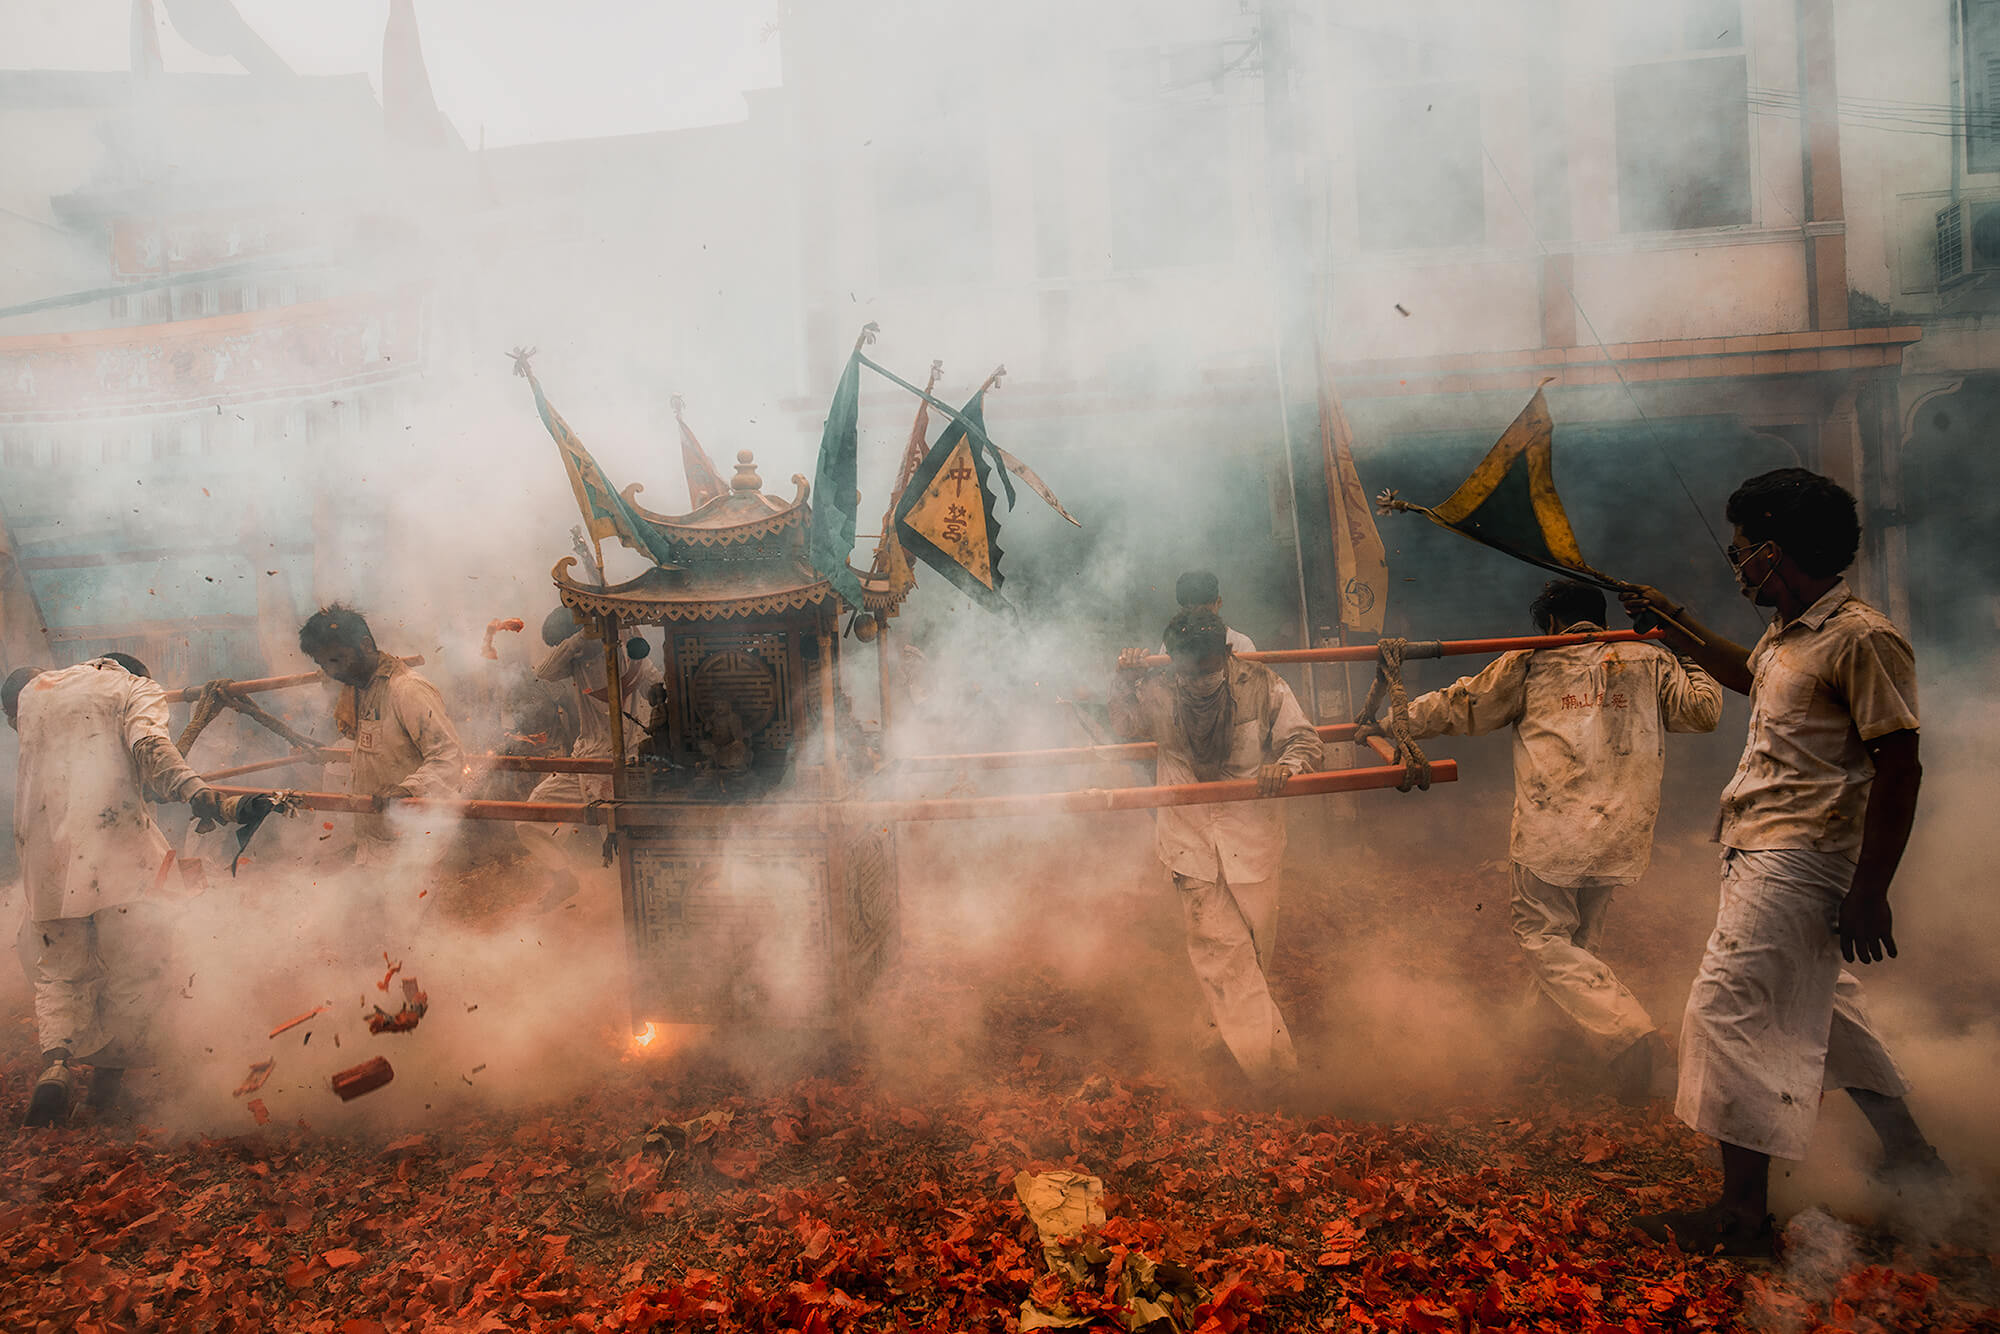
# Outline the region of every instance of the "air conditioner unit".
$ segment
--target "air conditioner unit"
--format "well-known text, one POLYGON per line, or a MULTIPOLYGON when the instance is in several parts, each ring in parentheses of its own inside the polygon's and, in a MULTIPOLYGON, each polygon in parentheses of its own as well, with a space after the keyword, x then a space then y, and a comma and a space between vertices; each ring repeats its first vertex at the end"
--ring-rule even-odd
POLYGON ((1940 288, 1947 287, 1983 273, 2000 270, 2000 200, 1960 200, 1938 211, 1935 220, 1935 251, 1940 288))

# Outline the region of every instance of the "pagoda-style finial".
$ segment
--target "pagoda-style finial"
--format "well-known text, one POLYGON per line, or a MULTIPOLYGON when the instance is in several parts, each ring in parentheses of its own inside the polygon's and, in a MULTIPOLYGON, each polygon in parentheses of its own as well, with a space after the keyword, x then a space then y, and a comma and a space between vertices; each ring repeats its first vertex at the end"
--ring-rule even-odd
POLYGON ((762 482, 754 462, 753 452, 746 449, 737 452, 736 472, 731 483, 733 491, 761 491, 762 482))

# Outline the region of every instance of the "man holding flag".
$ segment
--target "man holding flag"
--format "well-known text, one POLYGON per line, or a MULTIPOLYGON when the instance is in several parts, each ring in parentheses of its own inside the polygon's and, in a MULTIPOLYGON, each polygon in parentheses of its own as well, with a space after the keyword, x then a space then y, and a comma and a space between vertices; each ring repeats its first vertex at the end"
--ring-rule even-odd
POLYGON ((1745 597, 1775 616, 1749 650, 1706 628, 1651 587, 1634 588, 1623 597, 1628 612, 1666 621, 1666 641, 1703 664, 1721 684, 1751 698, 1745 751, 1722 799, 1715 838, 1722 846, 1721 906, 1682 1020, 1677 1116, 1720 1144, 1722 1194, 1707 1208, 1639 1217, 1633 1223, 1647 1235, 1690 1252, 1769 1257, 1776 1246, 1767 1200, 1770 1159, 1804 1159, 1824 1089, 1846 1089, 1882 1141, 1878 1178, 1916 1184, 1949 1176, 1907 1107, 1908 1084, 1868 1017, 1859 983, 1841 963, 1876 963, 1897 956, 1888 892, 1913 825, 1920 778, 1914 650, 1890 619, 1855 596, 1843 576, 1859 548, 1860 528, 1854 498, 1835 481, 1791 467, 1750 478, 1726 502, 1735 535, 1725 552, 1745 597))

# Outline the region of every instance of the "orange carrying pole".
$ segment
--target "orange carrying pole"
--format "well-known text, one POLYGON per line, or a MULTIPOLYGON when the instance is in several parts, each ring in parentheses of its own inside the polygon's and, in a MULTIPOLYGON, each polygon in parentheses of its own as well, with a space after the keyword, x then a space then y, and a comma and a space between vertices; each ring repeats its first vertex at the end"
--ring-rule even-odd
MULTIPOLYGON (((1136 810, 1185 805, 1215 804, 1264 799, 1254 779, 1176 785, 1123 787, 998 796, 829 803, 838 817, 860 823, 985 818, 1136 810)), ((394 803, 395 808, 473 819, 592 824, 606 824, 610 805, 442 799, 406 799, 394 803)), ((1295 797, 1399 787, 1408 777, 1400 764, 1297 775, 1290 779, 1278 797, 1295 797)), ((350 793, 303 792, 291 794, 304 809, 362 814, 376 811, 372 798, 350 793)), ((1457 762, 1447 759, 1430 763, 1431 783, 1457 782, 1457 762)), ((758 803, 745 808, 747 817, 771 808, 813 809, 818 803, 758 803)), ((256 789, 222 787, 216 790, 226 796, 251 795, 256 789)))
MULTIPOLYGON (((433 813, 465 819, 505 820, 527 822, 605 824, 607 807, 593 804, 414 798, 392 802, 394 809, 433 813)), ((360 794, 324 792, 294 792, 288 794, 304 809, 355 814, 377 813, 373 798, 360 794)), ((225 796, 249 796, 265 790, 219 786, 215 790, 225 796)))
MULTIPOLYGON (((1660 639, 1660 631, 1607 630, 1572 634, 1445 641, 1408 641, 1403 660, 1500 653, 1508 651, 1553 648, 1593 643, 1639 642, 1660 639)), ((1258 661, 1273 665, 1342 662, 1370 662, 1378 659, 1378 648, 1373 644, 1249 652, 1235 655, 1246 661, 1258 661)), ((1164 665, 1171 661, 1166 655, 1152 655, 1143 660, 1149 665, 1164 665)))
MULTIPOLYGON (((1137 810, 1184 805, 1214 804, 1261 799, 1255 779, 1175 785, 1113 788, 1034 794, 848 803, 841 811, 850 818, 863 821, 914 821, 1137 810)), ((1400 765, 1338 770, 1293 776, 1278 796, 1287 798, 1398 787, 1406 781, 1406 770, 1400 765)), ((1431 783, 1458 781, 1457 763, 1450 759, 1430 763, 1431 783)))
MULTIPOLYGON (((893 761, 896 766, 907 771, 954 770, 964 768, 1007 768, 1107 762, 1151 762, 1155 756, 1156 746, 1152 741, 1120 744, 1008 752, 950 753, 909 756, 893 761)), ((1355 724, 1324 724, 1315 729, 1323 741, 1344 742, 1352 740, 1355 724)))
MULTIPOLYGON (((233 681, 229 683, 229 693, 237 695, 260 693, 305 685, 323 681, 323 674, 317 671, 289 675, 233 681)), ((186 702, 200 695, 204 685, 199 684, 166 691, 164 697, 168 703, 186 702)), ((425 664, 423 655, 413 655, 400 658, 408 666, 421 666, 425 664)))

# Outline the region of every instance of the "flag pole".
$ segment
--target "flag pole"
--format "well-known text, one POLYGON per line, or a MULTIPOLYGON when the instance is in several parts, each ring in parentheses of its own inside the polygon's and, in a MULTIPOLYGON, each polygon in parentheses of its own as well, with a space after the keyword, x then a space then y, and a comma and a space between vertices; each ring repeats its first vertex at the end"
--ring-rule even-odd
MULTIPOLYGON (((1520 561, 1553 573, 1591 583, 1603 590, 1621 593, 1638 589, 1640 585, 1606 575, 1589 567, 1572 567, 1539 558, 1482 535, 1467 531, 1441 519, 1432 509, 1401 499, 1392 488, 1380 493, 1377 498, 1378 513, 1409 512, 1419 513, 1440 527, 1520 561)), ((1659 623, 1670 626, 1698 645, 1706 645, 1706 640, 1664 612, 1655 611, 1650 614, 1659 623)))

